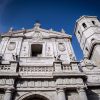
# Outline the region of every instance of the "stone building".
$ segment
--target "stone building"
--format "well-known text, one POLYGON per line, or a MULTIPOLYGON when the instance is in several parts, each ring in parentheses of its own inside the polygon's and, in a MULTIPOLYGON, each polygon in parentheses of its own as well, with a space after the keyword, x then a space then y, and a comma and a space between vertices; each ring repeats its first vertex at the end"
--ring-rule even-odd
POLYGON ((40 24, 36 23, 32 29, 25 29, 17 30, 17 31, 12 28, 6 33, 1 36, 0 49, 0 100, 100 100, 100 65, 99 67, 100 62, 99 57, 100 59, 100 54, 99 50, 100 46, 99 42, 100 42, 99 33, 100 35, 100 23, 97 17, 91 16, 82 16, 81 18, 77 20, 75 28, 75 32, 84 54, 84 58, 82 61, 78 62, 75 56, 73 48, 71 44, 71 36, 66 33, 63 29, 59 32, 52 30, 53 29, 48 30, 41 28, 40 24))

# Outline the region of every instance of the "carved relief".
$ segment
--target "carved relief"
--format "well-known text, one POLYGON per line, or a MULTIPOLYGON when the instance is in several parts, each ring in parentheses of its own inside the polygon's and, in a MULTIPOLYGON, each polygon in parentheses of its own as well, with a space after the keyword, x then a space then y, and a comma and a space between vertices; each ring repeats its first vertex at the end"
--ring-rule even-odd
POLYGON ((34 88, 34 82, 30 81, 28 81, 28 87, 32 87, 33 86, 34 88))
POLYGON ((90 83, 100 83, 100 79, 99 75, 90 75, 89 77, 88 75, 88 80, 86 80, 90 83))
POLYGON ((0 84, 5 85, 10 85, 14 84, 14 80, 12 79, 0 79, 0 84))
POLYGON ((35 83, 35 87, 41 87, 41 81, 36 81, 35 83))
POLYGON ((52 56, 53 54, 53 47, 51 43, 47 43, 46 50, 46 55, 48 56, 52 56))
POLYGON ((31 87, 38 88, 43 88, 41 87, 45 88, 50 87, 55 87, 55 81, 20 81, 17 83, 17 87, 20 87, 18 88, 22 87, 26 88, 29 87, 27 88, 31 87))
POLYGON ((65 79, 58 79, 56 82, 56 84, 60 85, 64 85, 65 84, 70 85, 83 84, 83 80, 79 78, 67 78, 65 79))
POLYGON ((0 79, 0 84, 5 84, 5 79, 0 79))
POLYGON ((12 79, 6 79, 6 84, 14 84, 14 80, 12 79))
POLYGON ((58 47, 59 51, 63 52, 64 51, 66 50, 64 43, 58 43, 58 47))
POLYGON ((16 47, 16 42, 9 42, 8 49, 9 50, 11 51, 15 49, 16 47))
POLYGON ((38 41, 42 39, 42 35, 39 31, 35 31, 35 33, 33 35, 33 39, 34 41, 38 41))

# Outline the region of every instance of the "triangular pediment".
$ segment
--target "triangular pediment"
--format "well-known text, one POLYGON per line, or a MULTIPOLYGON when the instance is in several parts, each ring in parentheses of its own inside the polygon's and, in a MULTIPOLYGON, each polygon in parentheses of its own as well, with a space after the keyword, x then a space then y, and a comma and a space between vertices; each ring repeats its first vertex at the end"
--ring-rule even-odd
POLYGON ((13 36, 22 36, 29 37, 32 38, 30 37, 35 38, 49 38, 54 37, 63 38, 61 37, 71 38, 71 35, 69 35, 63 32, 59 32, 51 30, 42 29, 42 28, 35 29, 33 28, 34 29, 29 29, 22 31, 24 30, 14 31, 13 31, 10 33, 5 34, 4 36, 12 35, 13 36))
POLYGON ((49 30, 41 29, 37 29, 39 30, 33 30, 30 32, 28 32, 24 34, 25 36, 34 37, 34 38, 37 37, 44 38, 57 37, 70 37, 72 36, 65 33, 58 32, 49 30))

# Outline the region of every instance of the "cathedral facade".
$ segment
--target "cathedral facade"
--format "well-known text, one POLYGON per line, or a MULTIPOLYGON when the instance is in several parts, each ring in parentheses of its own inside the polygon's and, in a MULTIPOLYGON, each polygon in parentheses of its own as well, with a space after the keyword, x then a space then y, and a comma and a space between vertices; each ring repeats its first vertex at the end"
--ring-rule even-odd
POLYGON ((28 29, 14 30, 12 28, 6 33, 2 35, 1 34, 0 51, 0 100, 100 100, 100 45, 100 23, 96 16, 81 16, 76 22, 75 28, 74 32, 79 42, 84 55, 84 59, 80 61, 77 61, 73 48, 71 44, 71 35, 68 35, 62 28, 61 32, 58 32, 51 29, 47 30, 42 28, 41 27, 40 23, 35 23, 34 27, 32 29, 28 29))

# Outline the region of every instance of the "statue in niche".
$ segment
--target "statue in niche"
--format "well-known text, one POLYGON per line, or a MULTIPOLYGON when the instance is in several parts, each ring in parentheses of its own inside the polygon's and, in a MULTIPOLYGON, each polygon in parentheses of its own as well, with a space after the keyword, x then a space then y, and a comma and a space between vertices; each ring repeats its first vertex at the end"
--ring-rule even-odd
POLYGON ((47 49, 46 55, 48 56, 52 56, 53 54, 52 48, 50 44, 49 46, 48 44, 47 49))
POLYGON ((50 56, 50 47, 47 47, 47 56, 50 56))
POLYGON ((58 49, 63 52, 64 50, 65 52, 65 47, 64 43, 58 43, 58 49))
POLYGON ((9 50, 11 51, 15 49, 16 45, 16 42, 9 42, 8 49, 9 50))

